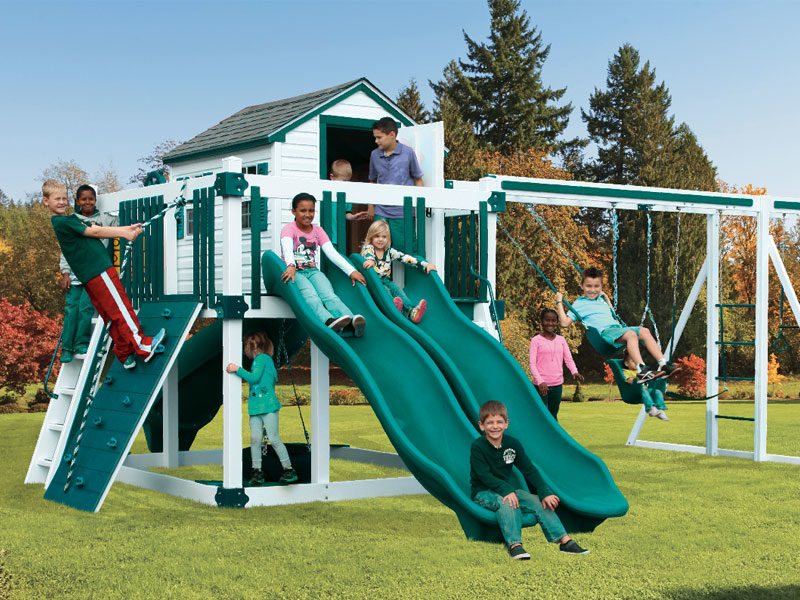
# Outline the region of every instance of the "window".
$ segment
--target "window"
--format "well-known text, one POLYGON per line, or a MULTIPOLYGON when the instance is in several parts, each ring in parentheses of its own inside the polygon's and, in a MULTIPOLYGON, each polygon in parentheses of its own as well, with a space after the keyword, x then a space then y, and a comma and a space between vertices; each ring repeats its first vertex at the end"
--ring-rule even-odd
POLYGON ((193 235, 193 208, 187 207, 185 211, 185 220, 184 227, 185 235, 188 237, 193 235))
POLYGON ((251 200, 244 200, 241 205, 242 217, 242 229, 251 229, 251 200))

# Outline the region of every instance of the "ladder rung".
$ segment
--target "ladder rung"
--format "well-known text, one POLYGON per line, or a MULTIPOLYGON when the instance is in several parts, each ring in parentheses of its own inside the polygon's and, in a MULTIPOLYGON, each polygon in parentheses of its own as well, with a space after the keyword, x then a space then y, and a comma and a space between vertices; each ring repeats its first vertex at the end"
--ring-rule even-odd
POLYGON ((60 388, 57 393, 59 395, 63 394, 66 395, 70 396, 74 396, 75 392, 75 388, 63 387, 65 388, 60 388))
POLYGON ((35 462, 39 466, 44 467, 49 469, 52 465, 52 459, 48 458, 40 458, 35 462))
POLYGON ((749 421, 754 422, 754 418, 750 417, 729 416, 725 415, 715 415, 715 418, 719 419, 736 420, 749 421))
POLYGON ((781 325, 780 324, 779 329, 800 329, 800 326, 796 325, 781 325))
POLYGON ((755 342, 751 341, 716 341, 716 345, 726 345, 747 346, 755 346, 755 342))
POLYGON ((717 376, 716 379, 722 381, 753 381, 756 379, 753 377, 741 377, 721 376, 717 376))
POLYGON ((64 424, 62 423, 50 423, 46 426, 51 430, 61 432, 64 430, 64 424))
POLYGON ((717 307, 726 308, 740 307, 751 308, 755 308, 755 304, 741 303, 719 303, 714 305, 717 307))

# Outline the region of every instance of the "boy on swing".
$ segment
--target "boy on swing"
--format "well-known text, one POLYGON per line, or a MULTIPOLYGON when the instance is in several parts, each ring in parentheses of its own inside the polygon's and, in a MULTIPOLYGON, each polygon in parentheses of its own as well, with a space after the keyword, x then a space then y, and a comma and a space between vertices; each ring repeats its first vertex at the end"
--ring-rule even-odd
POLYGON ((572 324, 580 315, 585 325, 598 330, 605 341, 619 349, 626 348, 631 361, 637 366, 636 382, 641 384, 659 377, 669 376, 679 368, 667 361, 650 331, 645 327, 627 327, 620 323, 611 307, 611 302, 603 290, 603 272, 594 266, 583 270, 581 286, 583 294, 572 303, 572 313, 576 316, 568 316, 564 310, 563 300, 564 296, 559 291, 556 296, 560 327, 566 327, 572 324), (641 341, 653 358, 658 361, 657 369, 652 369, 644 363, 639 346, 641 341))

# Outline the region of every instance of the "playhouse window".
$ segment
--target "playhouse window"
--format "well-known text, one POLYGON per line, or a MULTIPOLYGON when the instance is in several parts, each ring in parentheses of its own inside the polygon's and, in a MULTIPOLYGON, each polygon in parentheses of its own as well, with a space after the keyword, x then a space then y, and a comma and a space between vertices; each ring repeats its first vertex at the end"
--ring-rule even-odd
POLYGON ((186 237, 193 235, 193 208, 186 208, 185 214, 184 229, 186 237))
POLYGON ((242 215, 242 229, 251 229, 251 200, 244 200, 241 205, 242 215))

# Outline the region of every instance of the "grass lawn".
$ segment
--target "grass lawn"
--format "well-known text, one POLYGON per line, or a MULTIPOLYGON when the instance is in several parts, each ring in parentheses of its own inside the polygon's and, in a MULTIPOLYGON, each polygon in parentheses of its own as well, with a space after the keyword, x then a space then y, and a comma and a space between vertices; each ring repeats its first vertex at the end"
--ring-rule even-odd
MULTIPOLYGON (((0 414, 0 599, 57 598, 213 598, 482 599, 528 598, 609 599, 800 599, 800 505, 798 500, 800 467, 624 447, 637 408, 614 401, 562 405, 560 420, 579 442, 603 458, 632 507, 627 516, 607 521, 593 533, 576 536, 579 542, 593 551, 589 556, 565 556, 546 543, 539 529, 526 529, 523 536, 532 561, 512 562, 500 546, 466 541, 453 513, 428 495, 252 509, 219 509, 116 483, 98 514, 88 514, 42 500, 42 486, 22 483, 44 414, 0 414)), ((331 408, 331 442, 382 450, 392 449, 369 408, 363 406, 336 406, 331 408)), ((704 404, 672 402, 667 424, 649 419, 642 438, 702 444, 704 404)), ((800 407, 797 400, 770 403, 770 453, 800 454, 800 407)), ((731 421, 719 424, 722 447, 752 449, 752 423, 731 421)), ((398 475, 388 470, 333 461, 333 480, 398 475)), ((289 442, 303 440, 296 407, 282 410, 282 437, 289 442)), ((195 448, 218 447, 221 443, 220 417, 199 434, 195 448)), ((752 414, 752 402, 721 402, 725 414, 752 414)), ((185 474, 206 479, 212 467, 204 467, 185 474)), ((133 451, 143 451, 141 435, 133 451)))

